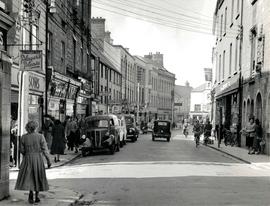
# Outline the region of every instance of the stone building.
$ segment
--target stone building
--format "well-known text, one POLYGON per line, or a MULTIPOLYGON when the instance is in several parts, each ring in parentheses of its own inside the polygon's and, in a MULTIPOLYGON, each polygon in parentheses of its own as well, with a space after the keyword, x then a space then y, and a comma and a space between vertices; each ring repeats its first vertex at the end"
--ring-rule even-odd
POLYGON ((164 67, 163 62, 163 56, 160 52, 156 52, 156 54, 149 53, 149 54, 144 56, 144 58, 147 62, 149 69, 148 81, 149 85, 149 120, 157 119, 168 120, 173 120, 173 110, 174 98, 175 74, 170 72, 164 67))
POLYGON ((70 1, 55 1, 54 5, 50 5, 48 32, 48 69, 49 76, 47 80, 49 81, 48 92, 48 113, 58 119, 64 120, 65 116, 82 116, 89 115, 91 111, 91 101, 93 93, 93 74, 91 71, 91 57, 90 30, 91 8, 91 0, 83 1, 70 1))
MULTIPOLYGON (((239 0, 236 1, 222 0, 217 1, 215 16, 215 25, 214 29, 217 37, 215 58, 216 76, 214 87, 216 106, 216 119, 229 127, 235 124, 239 130, 247 124, 249 117, 253 116, 261 121, 267 144, 266 152, 269 154, 269 113, 270 109, 269 86, 269 71, 270 67, 269 52, 269 44, 267 40, 269 33, 269 26, 270 2, 266 0, 243 1, 239 0)), ((239 145, 246 146, 246 137, 242 135, 239 139, 239 145)))
POLYGON ((11 11, 13 6, 14 1, 4 1, 0 0, 0 35, 1 39, 0 44, 0 49, 1 55, 0 59, 1 63, 0 78, 0 155, 0 200, 9 196, 9 166, 10 144, 10 112, 11 80, 11 71, 12 61, 10 53, 10 47, 7 46, 7 44, 14 44, 13 38, 15 34, 10 32, 10 28, 14 25, 15 22, 10 11, 11 11))
POLYGON ((242 44, 242 21, 243 17, 242 8, 242 0, 230 1, 232 0, 217 0, 214 16, 214 24, 213 30, 216 37, 216 47, 213 54, 215 75, 213 79, 214 97, 214 106, 213 110, 215 111, 214 118, 215 125, 219 125, 223 124, 229 130, 232 126, 240 128, 241 126, 241 113, 242 95, 240 87, 241 78, 242 78, 241 64, 242 58, 241 54, 242 44))
POLYGON ((174 109, 174 121, 180 123, 185 119, 187 119, 189 118, 191 99, 191 92, 193 88, 190 86, 188 82, 185 82, 187 83, 183 86, 179 85, 175 85, 175 90, 174 109))

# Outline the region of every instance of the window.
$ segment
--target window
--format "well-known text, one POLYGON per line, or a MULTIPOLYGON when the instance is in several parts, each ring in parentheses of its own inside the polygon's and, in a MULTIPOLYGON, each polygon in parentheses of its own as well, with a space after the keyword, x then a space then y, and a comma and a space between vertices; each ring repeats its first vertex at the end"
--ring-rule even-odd
POLYGON ((221 15, 220 29, 220 39, 222 39, 222 36, 223 32, 222 34, 223 28, 223 15, 221 15))
POLYGON ((223 59, 222 72, 222 80, 224 80, 225 76, 225 64, 226 58, 225 60, 226 56, 226 53, 224 49, 223 54, 223 59))
POLYGON ((84 65, 84 61, 83 54, 84 56, 83 47, 81 47, 80 55, 80 59, 81 71, 85 70, 83 69, 84 65))
POLYGON ((61 61, 62 67, 64 65, 65 61, 65 42, 63 41, 61 41, 61 61))
POLYGON ((231 75, 232 67, 232 42, 230 45, 230 49, 229 53, 230 51, 229 56, 229 75, 231 75))
POLYGON ((219 66, 218 79, 219 83, 221 80, 221 55, 219 55, 219 66))
POLYGON ((201 110, 201 104, 195 104, 194 107, 194 111, 196 112, 200 112, 201 110))
POLYGON ((251 70, 254 71, 256 66, 256 51, 257 53, 256 48, 257 44, 256 40, 257 41, 256 37, 257 35, 257 30, 255 26, 252 30, 251 28, 250 34, 251 40, 251 70))
POLYGON ((236 16, 237 14, 236 19, 239 15, 240 11, 240 0, 237 0, 237 11, 236 16))
POLYGON ((227 23, 227 6, 225 9, 224 23, 224 35, 226 35, 227 23))
POLYGON ((103 65, 100 64, 100 75, 102 79, 104 75, 103 70, 103 65))
POLYGON ((53 37, 51 32, 48 32, 47 36, 48 34, 48 46, 47 44, 48 52, 47 50, 48 54, 48 64, 51 65, 52 65, 52 60, 53 46, 53 37))
POLYGON ((234 10, 234 1, 236 0, 231 0, 231 26, 233 24, 234 10))
POLYGON ((39 36, 39 29, 38 24, 31 24, 31 35, 29 35, 29 39, 30 37, 29 41, 32 46, 31 46, 32 48, 30 49, 35 50, 38 48, 39 40, 38 42, 39 36))
MULTIPOLYGON (((103 104, 103 96, 101 94, 101 104, 103 104)), ((103 86, 101 84, 101 88, 100 91, 103 92, 103 86)))
POLYGON ((73 66, 75 72, 76 69, 76 41, 73 37, 73 66))
POLYGON ((238 38, 236 38, 235 43, 235 73, 238 69, 238 41, 239 43, 238 38))

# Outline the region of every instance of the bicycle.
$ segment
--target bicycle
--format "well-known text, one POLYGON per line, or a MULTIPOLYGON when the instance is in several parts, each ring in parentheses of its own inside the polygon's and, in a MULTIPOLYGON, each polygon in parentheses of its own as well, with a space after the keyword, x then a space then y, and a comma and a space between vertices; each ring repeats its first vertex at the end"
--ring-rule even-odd
POLYGON ((187 139, 188 136, 188 129, 186 128, 185 127, 183 133, 187 139))
POLYGON ((198 147, 200 143, 199 144, 200 139, 200 135, 194 135, 195 137, 195 141, 196 149, 198 147))

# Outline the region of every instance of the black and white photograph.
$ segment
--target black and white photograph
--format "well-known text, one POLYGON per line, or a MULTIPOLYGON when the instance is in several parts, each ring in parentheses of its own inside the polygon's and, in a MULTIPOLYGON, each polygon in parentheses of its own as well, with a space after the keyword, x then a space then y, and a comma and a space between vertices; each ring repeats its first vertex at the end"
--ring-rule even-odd
POLYGON ((30 205, 53 206, 270 206, 270 0, 0 0, 0 206, 26 206, 30 205))

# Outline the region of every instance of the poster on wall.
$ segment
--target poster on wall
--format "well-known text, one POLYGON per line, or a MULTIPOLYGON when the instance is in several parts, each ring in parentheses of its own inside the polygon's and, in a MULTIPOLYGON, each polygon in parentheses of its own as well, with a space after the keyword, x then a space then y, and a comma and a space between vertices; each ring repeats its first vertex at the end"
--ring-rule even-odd
POLYGON ((20 70, 23 71, 42 71, 42 51, 40 50, 21 50, 20 53, 20 70))

